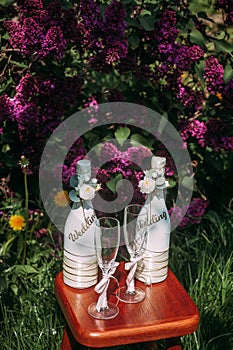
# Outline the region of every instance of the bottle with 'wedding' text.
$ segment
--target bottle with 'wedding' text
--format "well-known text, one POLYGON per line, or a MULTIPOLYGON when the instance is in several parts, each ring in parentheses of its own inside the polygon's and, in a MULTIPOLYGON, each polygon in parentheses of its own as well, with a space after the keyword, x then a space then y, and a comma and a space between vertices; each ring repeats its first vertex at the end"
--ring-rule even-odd
POLYGON ((141 183, 141 191, 147 194, 145 205, 148 211, 148 233, 146 249, 142 260, 138 262, 137 270, 135 277, 139 280, 147 284, 156 283, 160 282, 166 279, 168 271, 169 245, 170 241, 170 219, 166 205, 164 195, 164 190, 168 187, 168 183, 166 182, 164 177, 165 171, 166 158, 162 157, 157 157, 153 156, 151 162, 151 169, 145 172, 145 176, 141 183))
POLYGON ((87 288, 97 283, 98 275, 98 268, 95 251, 94 240, 95 221, 96 216, 91 204, 91 200, 93 199, 95 190, 95 183, 91 183, 91 164, 89 160, 84 159, 77 162, 77 174, 71 178, 71 185, 76 188, 70 192, 70 197, 74 204, 68 216, 65 224, 64 237, 63 273, 64 283, 75 288, 87 288))

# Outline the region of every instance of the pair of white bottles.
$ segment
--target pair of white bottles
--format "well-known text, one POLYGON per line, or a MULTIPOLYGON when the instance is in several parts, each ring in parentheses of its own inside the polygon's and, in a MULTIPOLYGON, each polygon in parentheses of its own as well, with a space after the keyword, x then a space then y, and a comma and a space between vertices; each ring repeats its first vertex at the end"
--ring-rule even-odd
MULTIPOLYGON (((142 260, 138 262, 137 270, 135 276, 139 280, 146 284, 157 283, 166 279, 168 270, 169 247, 170 237, 170 220, 164 197, 164 190, 167 186, 164 176, 166 159, 163 157, 152 157, 151 164, 151 172, 156 174, 155 180, 156 184, 154 191, 148 194, 145 205, 148 211, 148 233, 147 246, 142 260)), ((65 225, 64 240, 64 248, 63 269, 64 283, 75 288, 87 288, 96 284, 98 280, 98 266, 96 258, 94 243, 95 217, 95 213, 92 208, 86 209, 80 206, 76 209, 71 209, 65 225)), ((91 177, 91 163, 87 160, 82 160, 77 163, 77 176, 79 180, 85 178, 88 182, 91 177)))
MULTIPOLYGON (((95 219, 96 218, 94 210, 91 208, 86 209, 81 204, 79 207, 71 210, 67 218, 64 231, 64 244, 63 267, 63 273, 64 283, 75 288, 87 288, 97 283, 98 277, 98 268, 95 251, 94 241, 95 219)), ((77 162, 77 179, 83 183, 91 181, 91 165, 90 161, 85 159, 77 162)))

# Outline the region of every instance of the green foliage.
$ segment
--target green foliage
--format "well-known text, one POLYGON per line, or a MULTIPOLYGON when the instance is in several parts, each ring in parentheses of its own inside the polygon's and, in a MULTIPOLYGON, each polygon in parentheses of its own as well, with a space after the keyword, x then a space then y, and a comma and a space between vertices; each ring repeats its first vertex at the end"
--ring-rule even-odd
MULTIPOLYGON (((210 121, 227 123, 227 136, 232 136, 232 110, 218 91, 209 92, 205 69, 206 61, 211 57, 216 58, 223 69, 223 86, 228 88, 233 78, 233 29, 224 19, 228 16, 225 10, 217 9, 215 0, 182 1, 164 0, 122 0, 126 13, 125 20, 127 24, 125 36, 128 46, 128 55, 107 64, 100 48, 96 49, 94 44, 81 47, 81 38, 68 40, 64 55, 60 61, 51 55, 40 59, 35 52, 30 56, 11 46, 9 33, 4 25, 5 20, 17 19, 17 6, 14 0, 0 0, 0 39, 1 46, 0 67, 0 97, 5 96, 14 101, 22 78, 27 75, 52 85, 50 91, 38 89, 34 94, 30 89, 25 103, 36 101, 36 111, 43 116, 38 124, 30 123, 21 135, 15 119, 7 118, 1 119, 0 132, 1 181, 0 186, 1 210, 0 225, 0 298, 1 302, 0 339, 1 349, 58 349, 64 321, 53 294, 53 279, 62 266, 61 238, 46 216, 38 189, 38 166, 43 147, 53 130, 49 129, 41 143, 41 133, 36 134, 36 129, 42 126, 46 129, 50 120, 56 125, 94 100, 97 104, 114 101, 122 101, 142 104, 165 116, 178 130, 182 122, 197 121, 206 125, 210 121), (187 49, 197 44, 204 52, 203 58, 189 64, 187 69, 178 70, 183 58, 178 56, 176 65, 169 54, 159 52, 157 34, 154 30, 166 9, 173 9, 177 15, 175 28, 179 32, 173 44, 187 49), (72 93, 77 91, 71 103, 65 89, 68 78, 80 77, 80 89, 76 86, 72 88, 72 93), (25 227, 20 230, 13 230, 8 221, 14 215, 21 215, 25 220, 25 227), (201 93, 202 101, 200 108, 190 106, 189 97, 201 93), (185 102, 179 96, 178 81, 187 93, 185 102), (29 164, 23 164, 21 156, 28 153, 29 164), (168 68, 166 73, 157 73, 166 63, 168 68), (47 115, 52 110, 55 114, 47 115)), ((186 141, 193 164, 195 176, 195 193, 209 200, 209 213, 203 218, 202 224, 173 232, 171 263, 172 267, 198 306, 201 314, 200 328, 195 334, 183 338, 184 350, 232 350, 233 309, 232 302, 232 212, 232 155, 225 147, 216 148, 214 142, 203 146, 198 138, 192 135, 193 125, 188 128, 190 134, 186 141)), ((119 126, 109 124, 106 128, 94 128, 83 136, 85 150, 90 150, 101 142, 115 139, 122 151, 127 142, 132 146, 143 145, 156 154, 159 142, 141 128, 132 128, 128 119, 119 126)), ((80 20, 79 1, 61 0, 62 11, 77 9, 76 21, 80 20)), ((106 184, 107 189, 115 195, 123 175, 116 173, 106 184)), ((112 0, 96 0, 102 17, 112 0)), ((171 192, 177 193, 177 178, 175 174, 169 177, 171 192)), ((226 132, 216 128, 213 140, 221 138, 226 132)), ((189 189, 192 184, 189 177, 184 177, 181 184, 189 189)), ((84 42, 88 41, 88 34, 83 27, 82 35, 86 35, 84 42)), ((117 349, 136 349, 129 345, 117 349)), ((99 145, 95 150, 97 157, 100 153, 99 145)), ((71 200, 78 200, 75 194, 71 194, 71 200)), ((159 132, 167 126, 159 125, 159 132)), ((47 5, 53 1, 47 0, 43 3, 47 5)), ((34 110, 29 119, 35 116, 34 110)), ((171 29, 169 36, 174 35, 171 29)), ((60 142, 61 148, 66 146, 60 142)), ((94 111, 90 118, 95 116, 94 111)))
POLYGON ((131 132, 129 128, 127 127, 122 127, 118 128, 115 132, 114 135, 116 139, 120 145, 121 146, 123 146, 125 140, 127 139, 131 132))

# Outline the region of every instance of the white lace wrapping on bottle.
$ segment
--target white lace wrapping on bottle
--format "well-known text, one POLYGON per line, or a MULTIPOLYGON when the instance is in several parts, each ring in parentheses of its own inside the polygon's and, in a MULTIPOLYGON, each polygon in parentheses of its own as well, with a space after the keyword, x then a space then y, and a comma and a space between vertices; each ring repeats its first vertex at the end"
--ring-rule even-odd
POLYGON ((138 262, 135 277, 146 284, 149 284, 158 282, 162 281, 167 277, 168 269, 168 264, 169 250, 167 250, 163 252, 154 252, 146 250, 143 259, 138 262))
POLYGON ((110 278, 112 278, 117 282, 118 290, 119 288, 118 280, 112 275, 116 272, 115 271, 119 264, 118 262, 115 262, 107 272, 108 273, 105 273, 99 283, 95 286, 94 290, 99 294, 100 294, 97 302, 96 307, 96 308, 99 313, 101 309, 103 309, 107 308, 107 290, 110 282, 110 278))
MULTIPOLYGON (((86 288, 88 287, 96 281, 97 281, 98 271, 98 267, 95 261, 85 261, 79 255, 78 259, 76 255, 75 260, 69 258, 65 255, 64 254, 63 263, 63 272, 64 278, 69 280, 73 282, 73 285, 77 288, 86 288)), ((93 256, 94 260, 95 256, 93 256)))

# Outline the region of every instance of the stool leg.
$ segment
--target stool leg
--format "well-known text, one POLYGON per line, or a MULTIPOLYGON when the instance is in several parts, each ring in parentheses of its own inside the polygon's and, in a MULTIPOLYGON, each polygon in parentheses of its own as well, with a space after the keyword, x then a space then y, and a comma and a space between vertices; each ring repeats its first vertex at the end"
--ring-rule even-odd
POLYGON ((78 343, 73 336, 68 326, 67 325, 64 329, 63 337, 62 342, 60 349, 61 350, 78 350, 80 347, 78 343))
POLYGON ((66 328, 65 327, 63 334, 63 336, 60 350, 72 350, 72 349, 69 338, 67 332, 66 328))
POLYGON ((182 345, 179 337, 175 338, 165 339, 165 342, 167 350, 182 350, 182 345))

